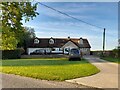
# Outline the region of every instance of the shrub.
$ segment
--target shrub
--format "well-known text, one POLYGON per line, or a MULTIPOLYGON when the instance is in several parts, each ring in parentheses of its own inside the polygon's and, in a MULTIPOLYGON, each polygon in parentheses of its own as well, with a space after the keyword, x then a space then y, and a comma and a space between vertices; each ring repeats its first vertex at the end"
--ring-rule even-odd
POLYGON ((15 49, 17 50, 3 50, 2 53, 2 59, 16 59, 21 58, 21 53, 20 49, 15 49))
POLYGON ((26 53, 25 52, 24 48, 19 48, 16 50, 20 50, 20 53, 22 54, 26 53))
POLYGON ((113 49, 112 53, 113 51, 113 56, 114 58, 118 58, 118 55, 119 49, 113 49))

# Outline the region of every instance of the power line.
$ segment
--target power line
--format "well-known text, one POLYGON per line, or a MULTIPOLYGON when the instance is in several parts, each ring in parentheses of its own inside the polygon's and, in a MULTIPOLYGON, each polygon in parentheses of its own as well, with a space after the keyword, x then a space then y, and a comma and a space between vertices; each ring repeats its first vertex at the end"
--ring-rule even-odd
POLYGON ((73 19, 81 22, 89 25, 92 26, 102 29, 105 29, 101 27, 87 22, 77 18, 65 13, 58 10, 52 7, 46 5, 42 3, 38 2, 39 4, 53 10, 59 13, 64 15, 73 19))
POLYGON ((39 2, 38 1, 39 4, 44 6, 57 12, 64 15, 73 19, 81 22, 86 24, 97 28, 104 29, 103 34, 103 54, 104 56, 105 46, 105 31, 106 29, 101 27, 87 22, 72 16, 73 15, 70 15, 58 10, 46 5, 39 2))

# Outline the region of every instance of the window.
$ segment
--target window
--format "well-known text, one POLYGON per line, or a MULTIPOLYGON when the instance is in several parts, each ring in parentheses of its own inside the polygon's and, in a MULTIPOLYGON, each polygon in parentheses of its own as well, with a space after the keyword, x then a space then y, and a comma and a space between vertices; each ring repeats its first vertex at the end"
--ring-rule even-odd
POLYGON ((35 44, 38 44, 39 42, 38 38, 37 40, 36 38, 34 41, 35 44))
POLYGON ((52 48, 52 51, 56 51, 56 49, 54 48, 52 48))
POLYGON ((65 48, 65 51, 68 52, 69 52, 69 48, 65 48))
POLYGON ((59 47, 59 51, 62 51, 64 49, 60 48, 59 47))
POLYGON ((50 39, 49 42, 49 44, 54 44, 54 40, 52 39, 50 39))

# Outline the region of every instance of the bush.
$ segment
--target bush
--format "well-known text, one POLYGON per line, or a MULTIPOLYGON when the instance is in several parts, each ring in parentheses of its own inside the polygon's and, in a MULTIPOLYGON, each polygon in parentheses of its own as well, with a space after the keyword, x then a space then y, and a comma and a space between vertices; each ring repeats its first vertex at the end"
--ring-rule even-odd
POLYGON ((113 56, 114 58, 118 58, 118 49, 113 49, 113 56))
POLYGON ((2 53, 2 59, 16 59, 21 58, 21 50, 19 49, 15 49, 17 50, 3 50, 2 53))
POLYGON ((21 55, 23 55, 25 52, 24 48, 19 48, 16 50, 20 50, 21 55))

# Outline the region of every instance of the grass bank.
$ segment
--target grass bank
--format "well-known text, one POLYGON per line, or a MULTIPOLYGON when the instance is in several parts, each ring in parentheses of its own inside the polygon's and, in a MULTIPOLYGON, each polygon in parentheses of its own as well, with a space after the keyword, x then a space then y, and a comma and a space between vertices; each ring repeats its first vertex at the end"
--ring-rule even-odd
POLYGON ((51 80, 56 80, 61 81, 70 79, 74 79, 75 78, 89 76, 95 74, 99 72, 99 69, 98 69, 94 66, 85 60, 84 59, 81 61, 68 61, 68 59, 64 58, 53 58, 49 59, 49 58, 47 59, 24 59, 8 60, 2 60, 2 67, 1 66, 0 68, 2 68, 2 71, 2 72, 10 74, 14 74, 24 76, 30 77, 38 79, 51 80))
POLYGON ((119 63, 120 65, 120 59, 119 58, 107 57, 104 57, 100 58, 111 62, 119 63))

